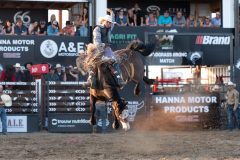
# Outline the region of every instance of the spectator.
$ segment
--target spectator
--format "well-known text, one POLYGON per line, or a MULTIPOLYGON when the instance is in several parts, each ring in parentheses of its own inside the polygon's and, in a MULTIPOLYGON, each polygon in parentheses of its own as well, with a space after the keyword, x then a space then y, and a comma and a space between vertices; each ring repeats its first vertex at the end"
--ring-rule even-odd
POLYGON ((167 27, 171 27, 172 25, 172 19, 170 15, 169 17, 169 12, 167 9, 164 13, 164 15, 161 15, 158 19, 158 25, 164 27, 162 26, 167 27))
POLYGON ((4 86, 0 85, 0 111, 2 126, 2 131, 3 135, 7 135, 7 118, 6 111, 4 107, 7 106, 11 106, 12 104, 11 99, 8 95, 4 94, 3 93, 3 87, 4 86))
POLYGON ((89 8, 85 7, 83 9, 83 15, 82 13, 81 18, 82 22, 84 22, 87 27, 88 25, 88 18, 89 20, 88 15, 88 9, 89 8))
POLYGON ((143 26, 144 24, 144 17, 143 13, 138 4, 139 3, 135 3, 133 10, 134 16, 135 14, 135 20, 134 18, 135 22, 135 25, 138 26, 143 26))
POLYGON ((13 27, 11 22, 9 21, 11 20, 6 20, 4 26, 4 31, 6 35, 13 35, 14 33, 14 27, 13 27))
POLYGON ((87 37, 88 35, 88 28, 86 26, 85 21, 82 21, 82 24, 79 29, 79 35, 82 37, 87 37))
POLYGON ((77 31, 78 31, 82 24, 82 20, 81 16, 76 16, 75 20, 74 21, 74 26, 75 26, 77 31))
POLYGON ((187 18, 186 25, 188 27, 196 27, 200 26, 200 24, 198 20, 195 20, 194 16, 192 15, 191 15, 187 18))
POLYGON ((239 92, 235 89, 236 85, 234 83, 230 82, 228 82, 228 90, 226 95, 227 99, 227 117, 228 125, 227 127, 231 132, 234 128, 234 120, 236 120, 236 122, 238 129, 240 129, 240 125, 239 110, 238 106, 239 102, 239 92))
POLYGON ((153 12, 149 12, 149 15, 146 19, 146 25, 149 26, 157 26, 157 19, 153 12))
POLYGON ((53 21, 52 24, 47 27, 47 34, 49 35, 56 36, 60 35, 60 33, 58 27, 58 22, 57 21, 53 21))
POLYGON ((74 69, 72 65, 70 65, 70 66, 66 68, 66 81, 78 81, 78 77, 79 79, 78 74, 74 73, 74 69))
POLYGON ((38 28, 37 35, 47 35, 47 29, 46 22, 43 20, 41 20, 39 25, 38 28))
POLYGON ((210 16, 206 16, 203 26, 204 27, 212 27, 212 25, 210 16))
POLYGON ((126 26, 127 24, 127 17, 128 16, 124 15, 124 10, 125 9, 121 8, 118 15, 116 17, 116 23, 121 26, 126 26))
POLYGON ((28 33, 28 28, 25 26, 24 26, 21 18, 18 18, 16 21, 16 25, 14 27, 14 34, 17 35, 27 35, 28 33))
MULTIPOLYGON (((16 77, 14 73, 15 73, 14 69, 12 65, 8 65, 6 66, 4 72, 3 70, 0 77, 0 79, 1 77, 0 82, 16 82, 16 77)), ((5 85, 4 88, 7 89, 11 89, 14 87, 10 85, 5 85)))
POLYGON ((34 81, 34 77, 31 75, 30 71, 32 66, 32 62, 26 62, 28 63, 24 63, 26 64, 24 65, 26 69, 24 72, 25 81, 28 82, 33 82, 34 81))
POLYGON ((71 22, 70 21, 66 21, 66 25, 62 30, 63 35, 72 36, 76 35, 75 34, 75 32, 74 27, 73 27, 71 22))
POLYGON ((13 66, 15 67, 15 71, 16 81, 19 82, 23 82, 25 79, 23 71, 22 72, 20 63, 17 63, 13 66))
POLYGON ((63 72, 61 64, 56 64, 56 75, 57 75, 59 80, 62 81, 66 81, 66 74, 67 73, 63 72))
POLYGON ((4 25, 3 27, 3 22, 4 21, 0 20, 0 35, 4 35, 5 34, 4 25))
POLYGON ((204 17, 198 17, 199 26, 202 27, 204 26, 204 17))
POLYGON ((173 19, 173 26, 180 27, 185 27, 186 25, 186 21, 184 16, 183 16, 181 11, 178 11, 176 15, 173 19))
MULTIPOLYGON (((3 72, 3 67, 2 64, 0 64, 0 80, 1 80, 1 77, 3 72)), ((2 82, 0 81, 0 82, 2 82)))
POLYGON ((216 12, 216 17, 213 18, 211 22, 213 27, 220 27, 221 25, 221 16, 220 12, 216 12))
POLYGON ((38 23, 39 22, 35 21, 34 22, 30 24, 28 31, 29 35, 36 35, 38 32, 38 23))
POLYGON ((50 20, 47 25, 48 26, 52 25, 52 24, 55 20, 57 23, 56 25, 59 30, 59 25, 57 21, 56 19, 56 15, 54 14, 52 14, 50 18, 50 20))
POLYGON ((127 18, 127 25, 130 26, 136 26, 135 21, 135 16, 133 12, 133 9, 129 9, 128 11, 127 18))
POLYGON ((44 78, 45 78, 46 81, 60 81, 58 76, 57 75, 56 73, 55 75, 55 69, 53 65, 51 68, 50 66, 49 73, 46 74, 44 78))

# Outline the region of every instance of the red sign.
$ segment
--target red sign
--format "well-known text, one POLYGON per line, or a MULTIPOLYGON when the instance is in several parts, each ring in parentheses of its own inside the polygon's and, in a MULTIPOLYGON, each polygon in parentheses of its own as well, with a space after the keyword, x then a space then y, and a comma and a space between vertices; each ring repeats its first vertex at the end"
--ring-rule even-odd
POLYGON ((48 64, 38 64, 36 65, 32 65, 30 72, 32 75, 38 75, 45 74, 49 72, 49 69, 48 64))

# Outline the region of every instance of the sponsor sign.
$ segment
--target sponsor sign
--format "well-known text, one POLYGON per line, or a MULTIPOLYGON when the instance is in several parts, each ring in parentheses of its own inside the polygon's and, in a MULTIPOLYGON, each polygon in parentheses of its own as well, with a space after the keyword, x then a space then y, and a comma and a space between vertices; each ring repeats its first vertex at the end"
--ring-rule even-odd
MULTIPOLYGON (((27 116, 7 116, 7 132, 27 132, 27 116)), ((2 132, 2 123, 0 120, 0 132, 2 132)))
POLYGON ((49 119, 48 124, 50 133, 51 132, 90 132, 92 131, 92 127, 90 124, 89 117, 90 119, 90 114, 54 114, 50 113, 49 115, 49 119))
POLYGON ((197 36, 196 39, 196 44, 201 45, 230 45, 230 36, 197 36))
POLYGON ((215 114, 217 114, 216 110, 219 103, 219 98, 218 94, 189 94, 185 94, 163 95, 153 95, 152 99, 153 105, 154 107, 158 108, 161 112, 161 114, 167 115, 172 118, 173 121, 178 122, 198 122, 205 121, 206 117, 211 118, 215 117, 208 117, 208 115, 215 114))
POLYGON ((30 73, 34 75, 45 74, 49 72, 49 69, 48 64, 38 64, 36 65, 32 65, 30 72, 30 73))
POLYGON ((67 39, 62 36, 50 36, 52 37, 46 36, 6 36, 2 35, 0 39, 0 59, 5 60, 1 62, 2 65, 18 63, 23 64, 27 62, 33 62, 34 64, 47 63, 56 64, 56 62, 63 65, 75 65, 76 59, 79 55, 80 50, 84 50, 85 44, 87 44, 91 41, 89 37, 68 37, 67 39))

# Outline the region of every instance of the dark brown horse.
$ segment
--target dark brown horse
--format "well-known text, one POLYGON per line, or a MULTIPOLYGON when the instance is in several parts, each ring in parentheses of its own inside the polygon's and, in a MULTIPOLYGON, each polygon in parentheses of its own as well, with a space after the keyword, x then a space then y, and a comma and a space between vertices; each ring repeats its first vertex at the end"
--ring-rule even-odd
MULTIPOLYGON (((111 65, 107 62, 98 61, 95 65, 96 66, 97 82, 97 88, 90 87, 90 109, 92 114, 91 117, 91 124, 94 125, 96 124, 96 119, 94 114, 95 112, 95 104, 97 100, 104 101, 112 101, 112 106, 114 111, 113 113, 115 120, 113 124, 113 128, 119 128, 119 122, 121 122, 123 129, 127 130, 130 128, 129 124, 127 120, 127 115, 126 104, 120 96, 118 92, 119 87, 112 73, 111 69, 111 65)), ((142 60, 142 55, 147 56, 151 53, 155 46, 150 45, 146 46, 140 41, 134 40, 124 49, 114 52, 117 58, 119 64, 122 71, 122 75, 123 79, 127 82, 132 81, 136 84, 134 91, 135 96, 140 94, 140 84, 144 79, 146 83, 147 82, 144 76, 144 64, 142 60)), ((87 55, 80 55, 76 61, 78 67, 80 71, 87 69, 83 67, 87 65, 86 59, 88 59, 87 55)))

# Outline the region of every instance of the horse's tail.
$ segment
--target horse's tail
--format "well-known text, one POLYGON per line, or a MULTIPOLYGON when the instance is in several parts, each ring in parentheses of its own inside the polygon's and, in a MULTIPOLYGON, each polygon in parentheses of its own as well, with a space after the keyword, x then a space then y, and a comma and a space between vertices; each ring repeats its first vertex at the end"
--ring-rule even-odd
POLYGON ((154 51, 155 47, 155 44, 151 43, 147 44, 146 44, 143 50, 139 50, 139 52, 142 53, 140 54, 144 56, 148 56, 154 51))

